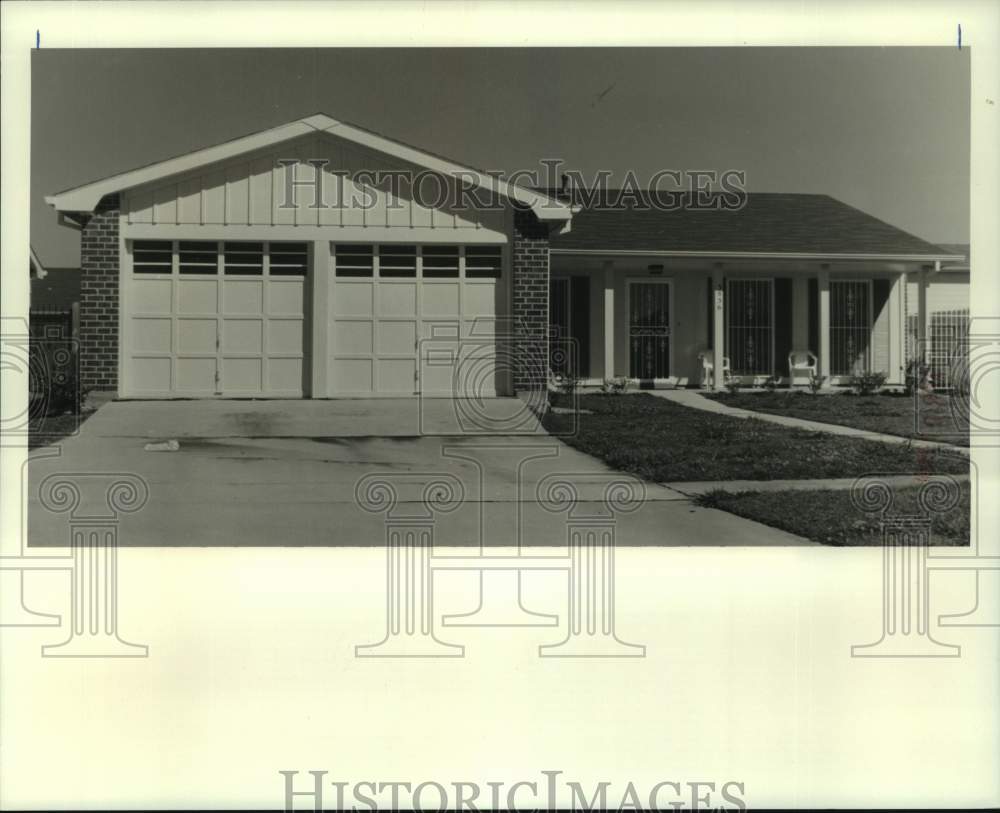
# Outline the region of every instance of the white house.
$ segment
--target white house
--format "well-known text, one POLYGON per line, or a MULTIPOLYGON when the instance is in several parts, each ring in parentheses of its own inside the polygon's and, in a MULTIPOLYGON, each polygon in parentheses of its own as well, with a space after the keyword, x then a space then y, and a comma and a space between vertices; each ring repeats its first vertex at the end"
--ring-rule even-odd
POLYGON ((48 196, 63 222, 81 231, 81 370, 83 386, 132 398, 253 396, 257 397, 490 396, 543 387, 551 365, 549 351, 570 344, 573 371, 592 382, 623 375, 643 384, 699 382, 703 355, 747 380, 786 375, 789 350, 810 350, 819 356, 819 370, 834 384, 863 369, 879 369, 901 384, 906 361, 907 278, 913 282, 919 310, 925 313, 928 281, 947 263, 964 259, 826 196, 751 194, 743 207, 730 211, 613 207, 510 184, 481 172, 321 114, 48 196))

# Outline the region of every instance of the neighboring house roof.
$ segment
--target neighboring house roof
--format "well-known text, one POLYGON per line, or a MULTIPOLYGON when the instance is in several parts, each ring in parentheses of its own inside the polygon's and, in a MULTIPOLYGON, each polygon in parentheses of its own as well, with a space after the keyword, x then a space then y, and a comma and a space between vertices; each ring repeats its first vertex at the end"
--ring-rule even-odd
POLYGON ((33 247, 29 245, 29 274, 31 279, 44 279, 47 273, 46 269, 39 259, 33 247))
POLYGON ((942 264, 942 271, 959 272, 963 271, 966 272, 970 271, 971 261, 970 244, 939 244, 940 248, 950 254, 960 255, 962 259, 957 261, 951 261, 942 264))
MULTIPOLYGON (((805 257, 911 260, 917 261, 958 260, 958 256, 831 197, 816 194, 748 193, 745 207, 734 210, 697 210, 686 204, 670 209, 645 207, 612 208, 595 203, 583 206, 574 215, 572 231, 552 238, 551 247, 557 253, 659 254, 680 256, 805 257)), ((618 191, 608 191, 604 200, 614 200, 618 191)))
POLYGON ((447 159, 345 122, 338 121, 325 114, 317 114, 270 129, 162 161, 48 196, 46 202, 60 212, 92 212, 104 196, 223 161, 311 133, 327 133, 444 175, 467 178, 484 188, 531 208, 539 219, 550 221, 568 221, 572 215, 570 207, 538 191, 506 183, 484 172, 455 163, 447 159))

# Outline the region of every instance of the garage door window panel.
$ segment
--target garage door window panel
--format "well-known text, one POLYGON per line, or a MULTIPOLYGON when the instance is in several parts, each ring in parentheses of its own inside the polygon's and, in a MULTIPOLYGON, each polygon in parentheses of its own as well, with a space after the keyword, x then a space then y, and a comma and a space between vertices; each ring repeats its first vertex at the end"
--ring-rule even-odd
POLYGON ((137 274, 172 274, 173 250, 173 241, 134 241, 133 246, 133 272, 137 274))
POLYGON ((219 267, 219 256, 218 243, 206 241, 180 241, 178 249, 178 262, 180 275, 217 275, 219 267))
POLYGON ((224 273, 228 276, 237 275, 262 276, 264 267, 264 244, 260 242, 225 242, 224 247, 224 273))
POLYGON ((369 278, 373 276, 374 262, 374 253, 373 246, 369 245, 337 244, 334 251, 335 273, 337 277, 346 277, 369 278))

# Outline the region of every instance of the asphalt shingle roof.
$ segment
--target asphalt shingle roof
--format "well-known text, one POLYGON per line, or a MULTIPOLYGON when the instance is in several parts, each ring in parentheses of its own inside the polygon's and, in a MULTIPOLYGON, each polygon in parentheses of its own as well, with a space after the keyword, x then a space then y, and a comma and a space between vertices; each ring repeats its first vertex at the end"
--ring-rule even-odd
POLYGON ((698 210, 686 205, 670 210, 630 206, 617 209, 591 204, 573 216, 571 232, 552 238, 552 249, 599 251, 669 252, 674 251, 716 252, 911 255, 944 256, 943 249, 824 194, 748 193, 745 207, 737 210, 698 210))

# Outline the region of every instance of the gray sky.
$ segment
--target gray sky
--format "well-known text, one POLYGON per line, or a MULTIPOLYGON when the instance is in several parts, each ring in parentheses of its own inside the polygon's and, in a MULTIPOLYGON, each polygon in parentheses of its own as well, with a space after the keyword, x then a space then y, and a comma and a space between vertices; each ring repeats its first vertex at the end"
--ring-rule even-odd
POLYGON ((58 225, 44 195, 321 111, 473 166, 491 170, 537 169, 541 158, 558 158, 587 175, 606 168, 618 178, 633 169, 641 180, 662 169, 743 169, 749 190, 827 193, 931 242, 969 242, 969 50, 953 48, 797 48, 483 49, 285 49, 37 50, 32 53, 32 242, 45 265, 78 265, 79 235, 58 225))

